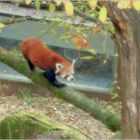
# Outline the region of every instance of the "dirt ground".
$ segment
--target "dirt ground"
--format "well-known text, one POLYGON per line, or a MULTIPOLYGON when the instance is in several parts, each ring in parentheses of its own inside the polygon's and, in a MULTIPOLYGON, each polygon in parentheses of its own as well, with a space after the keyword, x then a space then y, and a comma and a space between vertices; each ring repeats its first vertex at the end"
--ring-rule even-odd
MULTIPOLYGON (((53 97, 50 91, 41 88, 29 86, 24 85, 23 87, 21 83, 21 85, 17 83, 14 86, 13 83, 1 82, 0 83, 0 120, 4 118, 10 114, 14 114, 18 111, 36 111, 44 114, 50 117, 55 120, 63 123, 67 125, 70 125, 82 131, 88 135, 90 137, 95 140, 103 139, 106 140, 110 138, 114 133, 113 133, 108 129, 99 121, 90 116, 89 114, 63 100, 53 97)), ((113 103, 111 102, 101 101, 97 99, 92 99, 95 100, 106 108, 110 110, 119 114, 120 114, 120 110, 121 106, 119 102, 115 102, 113 103)))

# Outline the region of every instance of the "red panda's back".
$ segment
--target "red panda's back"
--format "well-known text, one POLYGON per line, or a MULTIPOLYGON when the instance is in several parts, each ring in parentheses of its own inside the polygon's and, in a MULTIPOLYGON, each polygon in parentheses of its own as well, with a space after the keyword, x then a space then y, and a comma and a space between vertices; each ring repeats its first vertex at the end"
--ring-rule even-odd
POLYGON ((55 68, 55 65, 57 62, 62 63, 67 63, 67 62, 64 58, 48 48, 46 46, 41 40, 37 39, 27 39, 29 40, 25 40, 21 45, 21 49, 23 54, 28 61, 29 59, 31 63, 36 66, 40 68, 40 69, 47 70, 49 68, 55 68))
POLYGON ((29 39, 24 41, 23 41, 21 45, 21 49, 23 54, 27 57, 29 57, 31 52, 32 54, 33 52, 34 56, 39 54, 39 52, 43 52, 45 49, 45 44, 41 41, 37 39, 29 39))
POLYGON ((25 40, 21 45, 21 50, 23 54, 27 60, 31 61, 32 64, 40 68, 45 70, 45 68, 46 70, 48 65, 46 61, 48 59, 50 52, 50 51, 42 41, 37 39, 27 39, 29 40, 25 40))

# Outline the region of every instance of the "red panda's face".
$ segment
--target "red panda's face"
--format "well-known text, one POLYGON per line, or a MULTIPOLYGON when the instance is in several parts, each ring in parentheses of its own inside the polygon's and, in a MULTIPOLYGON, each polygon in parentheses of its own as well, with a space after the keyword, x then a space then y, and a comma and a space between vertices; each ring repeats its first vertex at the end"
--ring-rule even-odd
POLYGON ((71 63, 73 64, 67 63, 69 64, 64 64, 56 63, 56 75, 60 76, 62 78, 66 79, 68 81, 73 81, 74 79, 74 75, 73 77, 74 73, 74 66, 75 60, 71 63))

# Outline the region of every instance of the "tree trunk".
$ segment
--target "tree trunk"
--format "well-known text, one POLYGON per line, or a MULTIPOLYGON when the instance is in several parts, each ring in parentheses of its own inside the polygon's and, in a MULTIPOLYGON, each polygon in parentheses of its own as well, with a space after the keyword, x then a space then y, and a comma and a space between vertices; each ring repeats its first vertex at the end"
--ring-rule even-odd
POLYGON ((119 81, 121 89, 121 93, 122 105, 123 106, 122 111, 122 125, 123 137, 129 139, 139 139, 140 137, 140 14, 133 10, 122 10, 118 9, 116 5, 114 3, 108 2, 103 2, 107 8, 108 10, 108 15, 111 19, 116 27, 115 40, 118 51, 119 57, 119 81))
MULTIPOLYGON (((139 111, 140 107, 140 102, 139 98, 140 94, 140 87, 139 89, 140 83, 140 43, 138 37, 140 36, 140 32, 139 27, 140 22, 136 21, 138 17, 138 16, 135 15, 130 14, 132 15, 127 15, 128 18, 126 24, 124 25, 126 29, 124 29, 121 31, 117 30, 116 35, 115 33, 116 41, 117 45, 118 43, 119 63, 119 76, 121 88, 121 96, 123 107, 122 112, 123 132, 124 138, 134 139, 135 138, 139 139, 140 137, 140 123, 139 125, 140 117, 139 111), (136 18, 135 19, 131 17, 133 16, 136 18)), ((140 15, 139 18, 140 20, 140 15)))

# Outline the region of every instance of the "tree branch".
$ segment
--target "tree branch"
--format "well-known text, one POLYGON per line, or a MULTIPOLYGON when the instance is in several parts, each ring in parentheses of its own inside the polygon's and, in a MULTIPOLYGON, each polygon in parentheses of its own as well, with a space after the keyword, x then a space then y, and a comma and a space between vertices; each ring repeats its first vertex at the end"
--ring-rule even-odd
POLYGON ((104 30, 109 32, 112 34, 112 32, 110 32, 110 30, 107 29, 106 25, 101 22, 96 18, 92 16, 82 12, 82 11, 79 10, 75 8, 74 11, 75 14, 87 20, 95 23, 99 26, 101 26, 104 30))
POLYGON ((3 19, 5 20, 0 20, 0 22, 6 25, 17 23, 23 22, 28 20, 30 18, 28 17, 21 17, 17 18, 11 17, 13 18, 3 19))
POLYGON ((25 61, 19 57, 19 58, 17 57, 13 54, 9 52, 2 48, 0 48, 0 60, 5 63, 32 80, 35 83, 41 86, 43 86, 47 88, 53 92, 51 93, 53 93, 60 98, 62 98, 73 104, 78 107, 89 113, 90 113, 90 115, 97 119, 101 121, 110 129, 114 131, 116 131, 120 129, 120 117, 107 110, 92 100, 85 96, 79 92, 75 90, 68 87, 64 88, 56 88, 49 83, 43 76, 42 73, 33 73, 29 70, 25 61))

